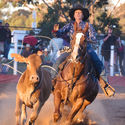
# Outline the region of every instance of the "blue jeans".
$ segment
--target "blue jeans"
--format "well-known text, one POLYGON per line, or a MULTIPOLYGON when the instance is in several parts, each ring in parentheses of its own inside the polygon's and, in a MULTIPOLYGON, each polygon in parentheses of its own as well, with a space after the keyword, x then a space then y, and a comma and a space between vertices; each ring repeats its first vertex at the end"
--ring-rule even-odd
POLYGON ((96 53, 93 49, 89 43, 87 46, 87 53, 89 54, 92 61, 95 69, 100 76, 101 73, 104 69, 103 63, 102 62, 99 58, 96 53))
POLYGON ((10 43, 6 40, 4 43, 4 57, 8 59, 8 55, 10 48, 10 43))

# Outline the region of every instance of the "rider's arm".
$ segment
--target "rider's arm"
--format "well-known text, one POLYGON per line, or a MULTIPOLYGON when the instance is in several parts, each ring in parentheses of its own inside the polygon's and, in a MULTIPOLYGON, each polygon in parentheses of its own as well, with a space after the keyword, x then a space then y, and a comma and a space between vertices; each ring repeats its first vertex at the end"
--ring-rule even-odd
POLYGON ((58 37, 62 37, 63 35, 68 33, 71 27, 71 23, 66 24, 64 27, 63 27, 60 29, 56 31, 54 31, 58 37))
POLYGON ((111 35, 112 34, 108 34, 108 36, 107 34, 103 40, 104 42, 108 40, 108 39, 111 35))
POLYGON ((53 45, 53 39, 51 39, 47 48, 49 52, 50 51, 53 49, 52 43, 53 45))
POLYGON ((89 25, 89 30, 88 28, 89 36, 89 41, 92 41, 93 43, 97 41, 96 36, 96 32, 92 25, 90 23, 89 25))

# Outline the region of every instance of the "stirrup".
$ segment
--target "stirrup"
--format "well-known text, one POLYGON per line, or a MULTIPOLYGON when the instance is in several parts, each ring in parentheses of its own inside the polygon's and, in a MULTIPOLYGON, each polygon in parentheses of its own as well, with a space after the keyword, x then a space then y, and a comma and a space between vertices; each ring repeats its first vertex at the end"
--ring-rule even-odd
POLYGON ((114 88, 110 86, 108 82, 105 82, 106 85, 104 85, 106 86, 101 89, 104 91, 105 95, 110 97, 115 95, 115 89, 114 88))

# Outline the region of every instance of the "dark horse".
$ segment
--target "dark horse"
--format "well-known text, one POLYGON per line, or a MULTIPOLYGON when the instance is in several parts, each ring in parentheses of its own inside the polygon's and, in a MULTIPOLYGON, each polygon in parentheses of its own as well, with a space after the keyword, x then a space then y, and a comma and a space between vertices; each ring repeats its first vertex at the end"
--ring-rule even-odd
POLYGON ((54 86, 54 103, 55 107, 54 118, 55 123, 61 116, 60 107, 62 103, 66 104, 70 104, 71 108, 71 110, 68 115, 66 120, 65 125, 68 124, 72 123, 73 118, 77 115, 75 114, 82 114, 82 113, 86 107, 87 106, 93 102, 96 97, 98 93, 98 89, 99 89, 97 80, 95 76, 95 72, 90 58, 86 51, 87 44, 86 39, 86 33, 88 30, 88 23, 86 23, 84 30, 80 29, 77 29, 77 27, 75 23, 74 24, 74 30, 73 39, 71 42, 71 46, 72 50, 70 55, 67 58, 65 62, 65 64, 63 68, 59 73, 56 78, 56 82, 54 86))

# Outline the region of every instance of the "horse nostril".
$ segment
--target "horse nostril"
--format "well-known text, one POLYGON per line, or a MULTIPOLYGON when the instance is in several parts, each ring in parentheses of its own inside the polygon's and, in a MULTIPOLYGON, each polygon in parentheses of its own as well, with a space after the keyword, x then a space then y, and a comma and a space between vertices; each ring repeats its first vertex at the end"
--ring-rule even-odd
POLYGON ((30 78, 30 80, 37 81, 39 81, 39 77, 36 75, 32 75, 30 78))
POLYGON ((37 77, 37 80, 39 80, 39 77, 37 77))

